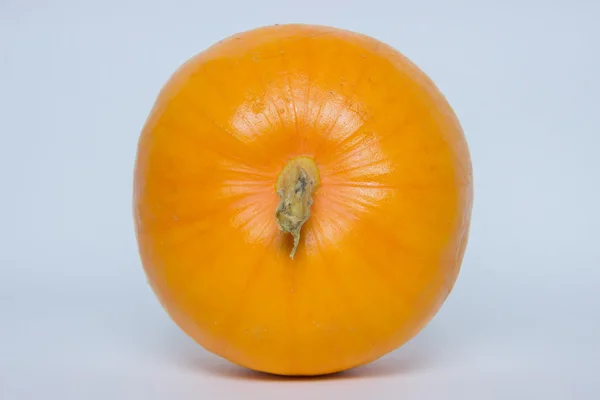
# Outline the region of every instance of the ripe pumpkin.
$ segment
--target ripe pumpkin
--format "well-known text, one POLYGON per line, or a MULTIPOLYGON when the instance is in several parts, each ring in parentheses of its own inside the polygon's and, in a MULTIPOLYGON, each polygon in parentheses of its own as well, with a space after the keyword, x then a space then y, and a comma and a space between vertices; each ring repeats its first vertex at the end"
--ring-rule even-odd
POLYGON ((259 28, 227 38, 189 60, 166 82, 141 132, 135 168, 134 187, 135 224, 141 259, 152 289, 172 319, 203 347, 241 366, 281 375, 315 375, 335 372, 368 363, 399 347, 422 329, 439 309, 455 283, 467 242, 472 203, 472 173, 468 148, 459 122, 445 98, 427 76, 398 51, 370 37, 331 27, 304 25, 282 25, 259 28))

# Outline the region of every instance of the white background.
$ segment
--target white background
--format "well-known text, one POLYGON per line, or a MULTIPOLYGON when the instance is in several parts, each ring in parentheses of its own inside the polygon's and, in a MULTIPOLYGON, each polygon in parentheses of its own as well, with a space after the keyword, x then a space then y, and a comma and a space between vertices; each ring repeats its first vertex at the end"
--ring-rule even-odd
POLYGON ((270 398, 473 399, 597 399, 600 388, 600 301, 598 297, 600 281, 600 121, 600 2, 591 0, 316 1, 154 1, 148 0, 82 1, 0 0, 0 385, 0 399, 266 399, 270 398), (147 286, 137 254, 131 216, 132 170, 139 131, 162 84, 184 60, 226 36, 262 25, 289 22, 319 23, 362 32, 391 44, 417 63, 440 86, 461 119, 473 156, 475 200, 471 238, 459 280, 444 307, 429 326, 406 346, 373 364, 340 375, 314 380, 277 379, 237 368, 199 348, 170 321, 147 286))

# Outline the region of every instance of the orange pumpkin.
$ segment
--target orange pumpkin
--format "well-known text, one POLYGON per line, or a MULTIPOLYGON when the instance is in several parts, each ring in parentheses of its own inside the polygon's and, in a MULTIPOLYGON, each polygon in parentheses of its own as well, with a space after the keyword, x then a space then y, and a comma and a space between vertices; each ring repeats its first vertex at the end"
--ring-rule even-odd
POLYGON ((134 208, 137 238, 142 262, 152 288, 172 319, 203 347, 239 365, 256 370, 285 375, 312 375, 336 372, 373 361, 396 348, 418 333, 439 309, 455 283, 466 247, 472 204, 472 176, 469 152, 460 124, 448 103, 429 78, 398 51, 370 37, 329 27, 304 25, 281 25, 255 29, 223 40, 186 62, 162 89, 141 134, 135 167, 134 208))

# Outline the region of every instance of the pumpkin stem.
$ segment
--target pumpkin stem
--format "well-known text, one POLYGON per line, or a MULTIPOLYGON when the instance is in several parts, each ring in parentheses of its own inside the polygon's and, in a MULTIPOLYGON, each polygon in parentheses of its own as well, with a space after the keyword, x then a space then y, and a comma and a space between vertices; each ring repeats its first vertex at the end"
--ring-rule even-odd
POLYGON ((291 234, 294 240, 294 245, 290 255, 293 260, 300 240, 300 231, 303 224, 307 221, 310 216, 310 208, 312 204, 312 196, 320 183, 318 168, 313 160, 307 157, 298 157, 289 161, 279 175, 277 181, 275 188, 280 200, 275 213, 278 228, 282 231, 291 234))

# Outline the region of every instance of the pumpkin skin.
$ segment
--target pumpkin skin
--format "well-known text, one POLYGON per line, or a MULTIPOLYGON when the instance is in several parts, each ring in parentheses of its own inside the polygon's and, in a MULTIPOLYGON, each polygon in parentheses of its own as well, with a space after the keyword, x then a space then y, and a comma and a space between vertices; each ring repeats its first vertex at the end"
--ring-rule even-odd
POLYGON ((161 91, 140 136, 134 175, 134 210, 136 234, 142 263, 153 291, 176 324, 204 348, 236 364, 259 371, 285 375, 316 375, 341 371, 373 361, 407 342, 431 320, 451 291, 458 274, 467 242, 473 198, 471 160, 461 126, 449 104, 431 80, 402 54, 382 42, 360 34, 329 27, 305 25, 280 25, 259 28, 227 38, 192 58, 176 71, 161 91), (280 230, 274 215, 280 201, 275 185, 287 164, 302 156, 317 166, 319 184, 311 194, 310 216, 302 227, 295 257, 289 257, 294 245, 292 235, 280 230))

